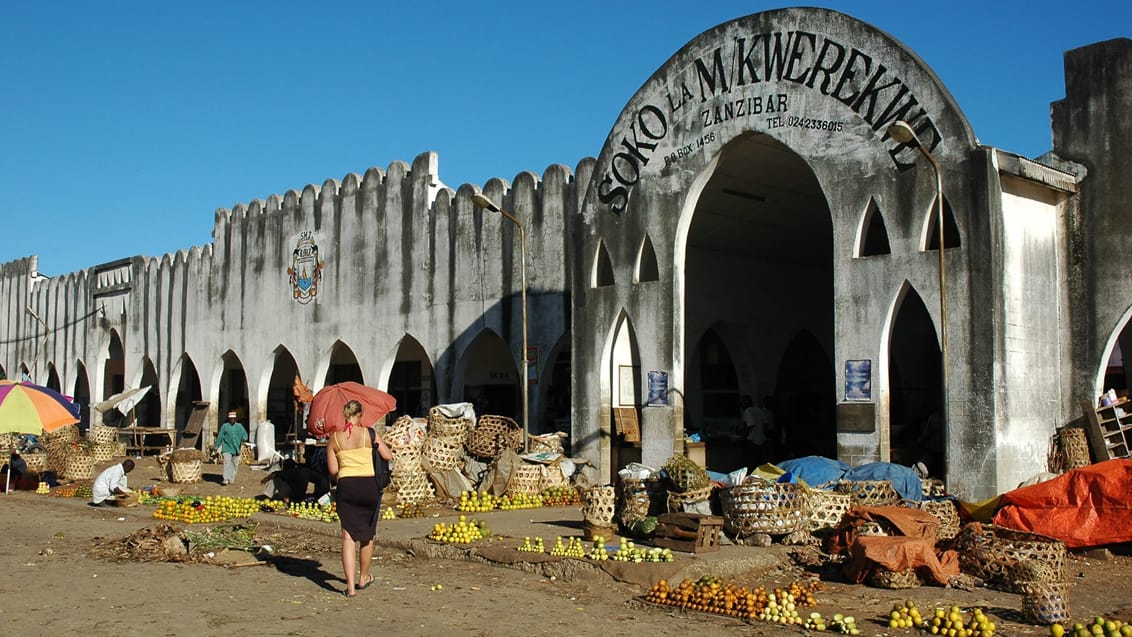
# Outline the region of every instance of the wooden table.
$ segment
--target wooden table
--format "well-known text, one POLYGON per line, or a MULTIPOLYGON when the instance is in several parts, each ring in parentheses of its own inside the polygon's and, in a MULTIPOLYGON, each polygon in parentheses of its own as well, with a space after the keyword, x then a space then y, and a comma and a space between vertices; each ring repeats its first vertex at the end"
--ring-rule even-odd
POLYGON ((176 430, 159 427, 133 426, 119 428, 119 436, 129 435, 130 439, 127 443, 127 452, 133 451, 143 456, 146 451, 161 451, 167 449, 172 449, 176 441, 176 430), (168 442, 158 445, 146 445, 146 438, 151 436, 159 438, 163 437, 168 442))

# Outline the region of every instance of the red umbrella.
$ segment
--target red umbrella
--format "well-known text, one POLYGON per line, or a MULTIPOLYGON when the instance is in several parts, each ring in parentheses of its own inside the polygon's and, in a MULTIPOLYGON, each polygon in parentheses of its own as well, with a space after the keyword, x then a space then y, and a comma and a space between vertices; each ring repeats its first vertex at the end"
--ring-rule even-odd
POLYGON ((311 403, 311 407, 307 420, 307 429, 312 435, 323 437, 335 431, 344 429, 346 421, 343 415, 343 407, 351 400, 358 400, 364 408, 361 423, 366 426, 371 426, 396 408, 396 399, 384 391, 354 382, 343 382, 325 387, 316 393, 311 403))

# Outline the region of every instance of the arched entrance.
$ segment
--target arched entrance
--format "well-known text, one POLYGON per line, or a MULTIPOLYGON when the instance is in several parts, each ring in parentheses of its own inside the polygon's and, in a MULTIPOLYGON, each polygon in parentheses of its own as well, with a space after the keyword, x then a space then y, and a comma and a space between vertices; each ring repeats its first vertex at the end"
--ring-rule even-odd
POLYGON ((386 391, 397 399, 397 409, 388 416, 386 422, 392 422, 400 416, 421 417, 427 416, 428 411, 434 402, 436 394, 433 367, 427 353, 419 342, 410 335, 405 335, 400 342, 390 373, 386 391))
POLYGON ((142 361, 142 372, 137 387, 150 387, 140 402, 135 408, 135 425, 155 427, 163 424, 161 408, 161 394, 162 388, 159 382, 155 367, 149 358, 145 357, 142 361))
POLYGON ((559 340, 550 354, 547 367, 540 375, 539 381, 542 386, 541 415, 538 419, 538 424, 531 433, 537 434, 560 431, 569 434, 571 430, 570 416, 571 398, 571 336, 567 332, 559 340))
MULTIPOLYGON (((786 431, 786 449, 778 453, 787 457, 812 453, 835 457, 837 452, 835 423, 833 225, 828 203, 814 172, 798 154, 768 135, 747 133, 728 142, 696 202, 684 249, 685 267, 684 297, 686 346, 690 351, 686 376, 688 418, 702 417, 708 443, 734 441, 738 436, 740 393, 749 393, 757 404, 765 396, 775 404, 775 423, 786 431), (728 347, 711 326, 726 325, 728 347), (703 405, 697 414, 692 406, 703 405)), ((727 464, 747 465, 743 458, 735 458, 727 464)))
POLYGON ((296 426, 301 416, 296 414, 296 402, 293 391, 295 378, 299 376, 299 370, 296 361, 287 348, 281 345, 274 350, 274 361, 266 393, 265 415, 274 427, 275 443, 297 438, 299 433, 296 426))
POLYGON ((203 400, 203 394, 199 374, 192 360, 188 354, 183 354, 178 364, 177 381, 174 402, 175 409, 174 420, 174 425, 177 431, 184 432, 195 403, 203 400))
POLYGON ((47 378, 45 386, 57 392, 62 392, 61 383, 59 375, 54 364, 49 362, 47 366, 47 378))
POLYGON ((609 461, 602 464, 610 468, 610 474, 603 479, 616 484, 617 471, 631 463, 642 461, 642 445, 639 439, 635 441, 625 439, 623 422, 627 416, 638 423, 638 432, 640 431, 638 407, 641 403, 641 366, 640 349, 633 323, 626 313, 622 313, 618 318, 607 342, 602 375, 603 404, 609 416, 604 420, 608 424, 602 434, 603 439, 609 441, 609 461))
POLYGON ((80 361, 76 365, 76 377, 73 389, 73 397, 74 401, 80 408, 80 412, 79 416, 80 420, 78 424, 81 432, 86 432, 90 425, 90 401, 91 399, 89 381, 85 366, 80 361))
POLYGON ((350 381, 364 384, 364 377, 356 356, 350 347, 341 341, 336 341, 332 347, 329 363, 323 385, 330 385, 350 381))
POLYGON ((505 341, 493 331, 485 329, 479 333, 462 355, 457 365, 456 384, 462 400, 473 403, 477 415, 488 414, 507 416, 521 422, 520 405, 520 386, 515 361, 505 341))
MULTIPOLYGON (((248 387, 245 369, 240 359, 233 351, 229 350, 221 357, 222 369, 217 389, 219 422, 224 422, 227 412, 236 410, 239 420, 247 427, 251 427, 249 420, 249 410, 248 387)), ((219 423, 216 426, 218 432, 219 423)))
MULTIPOLYGON (((102 400, 105 400, 116 394, 125 390, 125 369, 123 344, 116 330, 110 329, 110 341, 108 347, 108 355, 103 367, 102 390, 102 400)), ((102 419, 106 425, 119 426, 124 420, 124 415, 115 408, 102 413, 102 419)))
POLYGON ((931 475, 941 477, 945 475, 945 436, 942 405, 942 371, 939 341, 930 315, 918 292, 908 287, 894 320, 889 346, 889 433, 890 455, 892 462, 909 466, 924 460, 931 475))

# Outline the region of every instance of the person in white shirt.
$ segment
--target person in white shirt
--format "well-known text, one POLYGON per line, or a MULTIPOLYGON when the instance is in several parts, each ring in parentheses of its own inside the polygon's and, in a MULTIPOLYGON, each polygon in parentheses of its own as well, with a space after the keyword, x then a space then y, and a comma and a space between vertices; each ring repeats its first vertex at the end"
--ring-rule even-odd
POLYGON ((102 471, 93 482, 91 506, 104 506, 109 500, 112 504, 115 494, 127 494, 131 492, 127 485, 127 475, 135 466, 132 460, 128 459, 120 463, 113 465, 102 471))

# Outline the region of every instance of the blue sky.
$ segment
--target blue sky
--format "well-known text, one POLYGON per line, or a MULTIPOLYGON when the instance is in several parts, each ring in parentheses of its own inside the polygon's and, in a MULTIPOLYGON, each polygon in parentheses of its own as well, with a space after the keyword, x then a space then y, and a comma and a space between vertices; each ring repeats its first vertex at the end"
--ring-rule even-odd
MULTIPOLYGON (((38 254, 40 271, 50 277, 132 255, 155 256, 210 242, 215 210, 415 157, 428 150, 439 152, 440 178, 452 188, 562 163, 572 168, 584 156, 596 156, 618 113, 641 84, 676 51, 700 32, 736 17, 788 5, 740 1, 409 2, 9 2, 0 8, 5 34, 0 40, 0 192, 7 233, 0 245, 0 263, 38 254)), ((958 101, 982 142, 1032 158, 1050 149, 1049 103, 1064 97, 1063 51, 1132 33, 1132 3, 1118 1, 1065 3, 1048 1, 916 2, 804 2, 835 9, 874 25, 905 43, 933 68, 958 101)))

